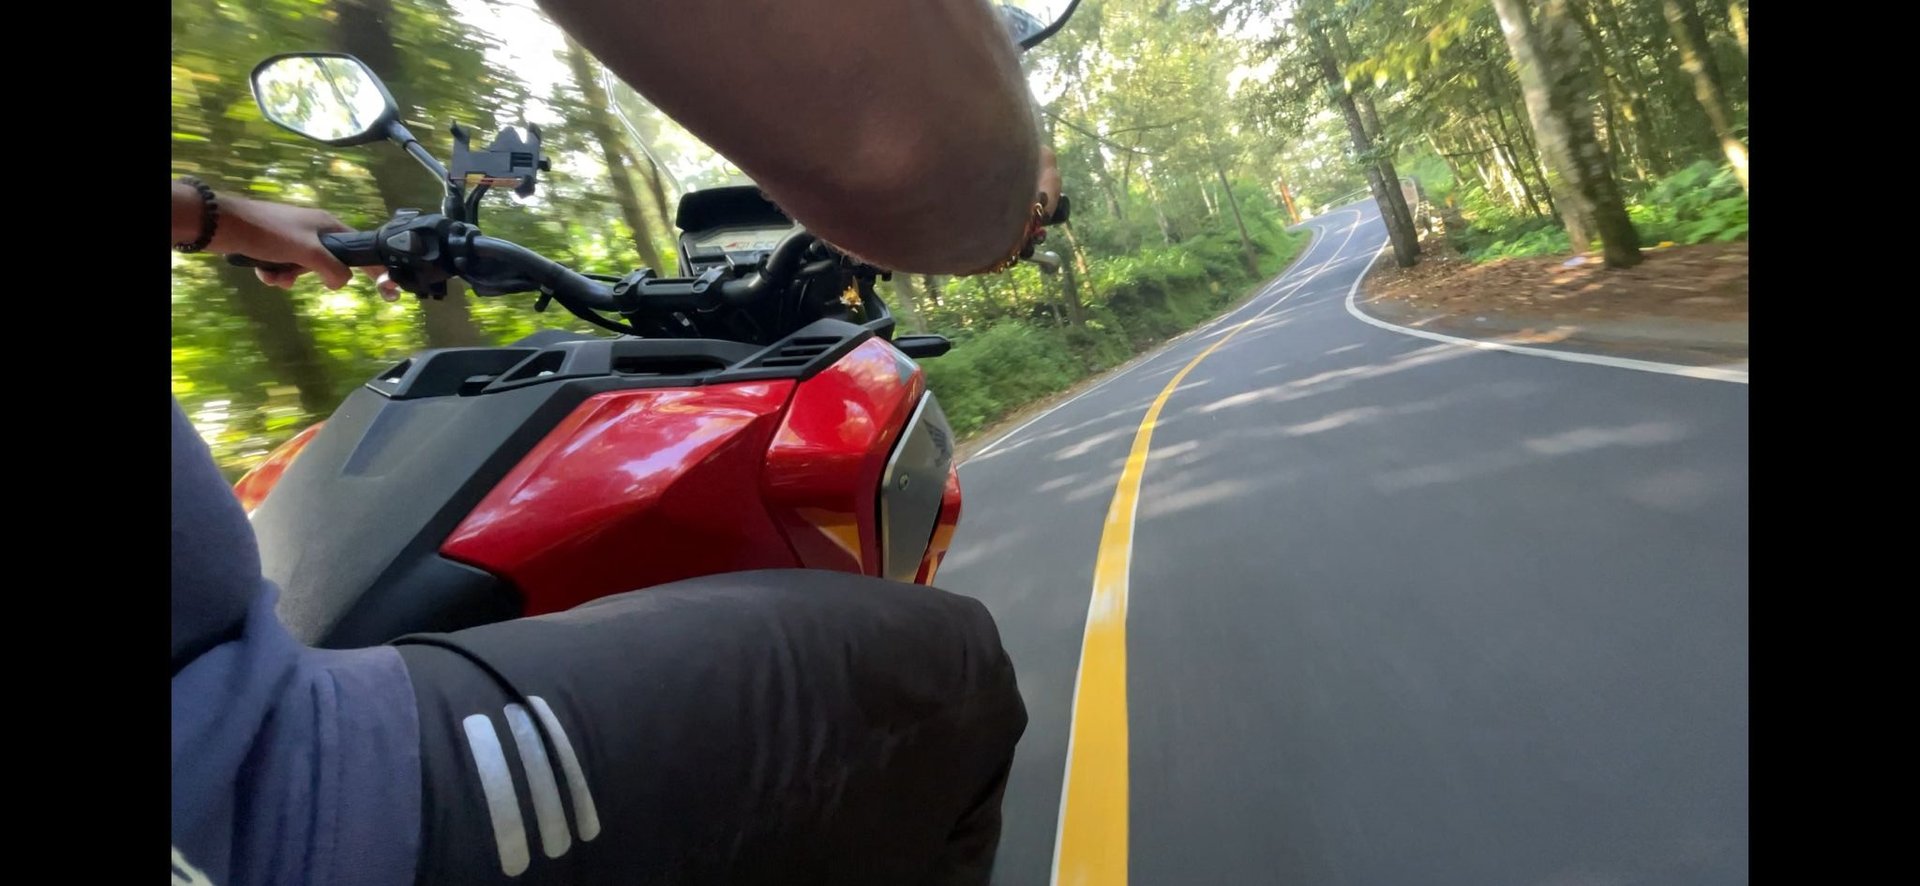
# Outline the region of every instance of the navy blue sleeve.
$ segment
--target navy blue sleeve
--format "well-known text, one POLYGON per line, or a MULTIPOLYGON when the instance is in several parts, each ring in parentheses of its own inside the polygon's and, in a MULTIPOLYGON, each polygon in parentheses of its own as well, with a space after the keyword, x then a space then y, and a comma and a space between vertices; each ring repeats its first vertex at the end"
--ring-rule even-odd
POLYGON ((247 517, 216 467, 207 448, 174 399, 172 405, 171 478, 171 546, 172 670, 176 673, 188 661, 223 641, 238 637, 252 602, 263 591, 259 554, 247 517))
POLYGON ((183 864, 220 886, 296 883, 324 886, 411 886, 418 853, 421 793, 418 712, 406 666, 392 646, 340 651, 307 649, 294 639, 275 614, 276 588, 263 577, 251 524, 176 401, 173 405, 172 474, 172 540, 171 821, 176 870, 183 864))

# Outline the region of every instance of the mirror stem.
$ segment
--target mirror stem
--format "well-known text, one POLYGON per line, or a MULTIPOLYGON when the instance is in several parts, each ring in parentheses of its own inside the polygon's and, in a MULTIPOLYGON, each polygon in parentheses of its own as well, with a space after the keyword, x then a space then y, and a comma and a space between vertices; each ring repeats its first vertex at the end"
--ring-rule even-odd
POLYGON ((426 150, 400 121, 394 120, 388 124, 388 138, 400 145, 436 178, 445 187, 446 195, 441 208, 442 213, 456 220, 464 220, 464 196, 458 183, 451 180, 447 168, 426 150))

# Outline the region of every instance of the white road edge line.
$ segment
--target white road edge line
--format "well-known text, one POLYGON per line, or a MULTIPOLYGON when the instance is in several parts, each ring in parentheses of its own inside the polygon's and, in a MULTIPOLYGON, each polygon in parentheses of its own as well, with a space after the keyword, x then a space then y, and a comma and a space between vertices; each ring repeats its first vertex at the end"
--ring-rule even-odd
MULTIPOLYGON (((1294 264, 1240 307, 1165 343, 1156 351, 1137 359, 1133 364, 1118 369, 1091 387, 1053 406, 976 451, 956 467, 982 458, 1026 429, 1060 409, 1099 390, 1108 384, 1157 359, 1185 340, 1201 335, 1253 306, 1258 300, 1272 294, 1284 285, 1287 278, 1307 267, 1305 260, 1324 238, 1323 232, 1316 230, 1314 240, 1294 264)), ((1334 256, 1322 263, 1315 273, 1340 257, 1337 250, 1334 256)), ((1355 227, 1363 220, 1357 210, 1337 210, 1356 212, 1355 227)))
POLYGON ((1401 326, 1371 316, 1358 309, 1355 298, 1358 289, 1373 267, 1389 248, 1390 243, 1383 245, 1350 287, 1345 300, 1346 311, 1358 320, 1389 331, 1476 349, 1502 351, 1549 358, 1557 360, 1741 384, 1749 384, 1747 371, 1723 366, 1692 366, 1532 347, 1465 338, 1401 326))

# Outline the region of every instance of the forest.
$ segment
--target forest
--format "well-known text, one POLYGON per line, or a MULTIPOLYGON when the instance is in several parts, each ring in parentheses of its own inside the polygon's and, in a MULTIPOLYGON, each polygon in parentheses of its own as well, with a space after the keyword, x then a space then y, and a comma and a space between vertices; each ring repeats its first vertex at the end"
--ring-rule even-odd
MULTIPOLYGON (((1391 233, 1392 260, 1405 268, 1438 249, 1478 262, 1561 253, 1591 254, 1611 268, 1637 265, 1644 247, 1747 238, 1747 3, 1663 0, 1085 0, 1067 28, 1026 56, 1038 112, 1075 210, 1047 244, 1066 259, 1058 276, 1022 264, 1006 274, 957 278, 896 275, 882 288, 907 331, 946 333, 956 347, 924 365, 956 432, 967 435, 1209 319, 1279 271, 1308 244, 1290 226, 1331 206, 1371 198, 1391 233)), ((259 59, 282 50, 332 49, 357 55, 386 81, 410 127, 437 156, 448 153, 453 120, 489 139, 499 126, 538 123, 554 168, 524 206, 494 201, 483 227, 583 271, 674 270, 673 182, 614 111, 597 63, 522 0, 175 0, 172 8, 172 175, 195 174, 219 189, 323 207, 354 227, 376 226, 393 208, 436 205, 435 182, 391 145, 328 149, 262 121, 248 88, 248 72, 259 59)), ((234 478, 391 363, 420 348, 504 343, 543 326, 587 329, 563 312, 534 313, 530 296, 478 299, 456 287, 445 300, 383 302, 365 279, 334 293, 310 281, 287 293, 214 259, 172 256, 172 392, 234 478)))

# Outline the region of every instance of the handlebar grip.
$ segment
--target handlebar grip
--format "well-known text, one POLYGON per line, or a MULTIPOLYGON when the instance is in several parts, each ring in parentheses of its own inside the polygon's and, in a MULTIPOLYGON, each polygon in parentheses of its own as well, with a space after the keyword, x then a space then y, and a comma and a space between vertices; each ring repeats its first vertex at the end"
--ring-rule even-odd
MULTIPOLYGON (((385 265, 377 250, 375 232, 369 231, 321 234, 320 239, 323 245, 337 259, 349 267, 365 267, 385 265)), ((244 255, 232 254, 227 256, 228 263, 234 266, 254 268, 271 272, 292 270, 296 266, 289 263, 264 262, 244 255)))
POLYGON ((357 231, 344 233, 321 234, 321 242, 336 258, 349 267, 362 267, 381 266, 386 264, 377 250, 376 231, 357 231))

